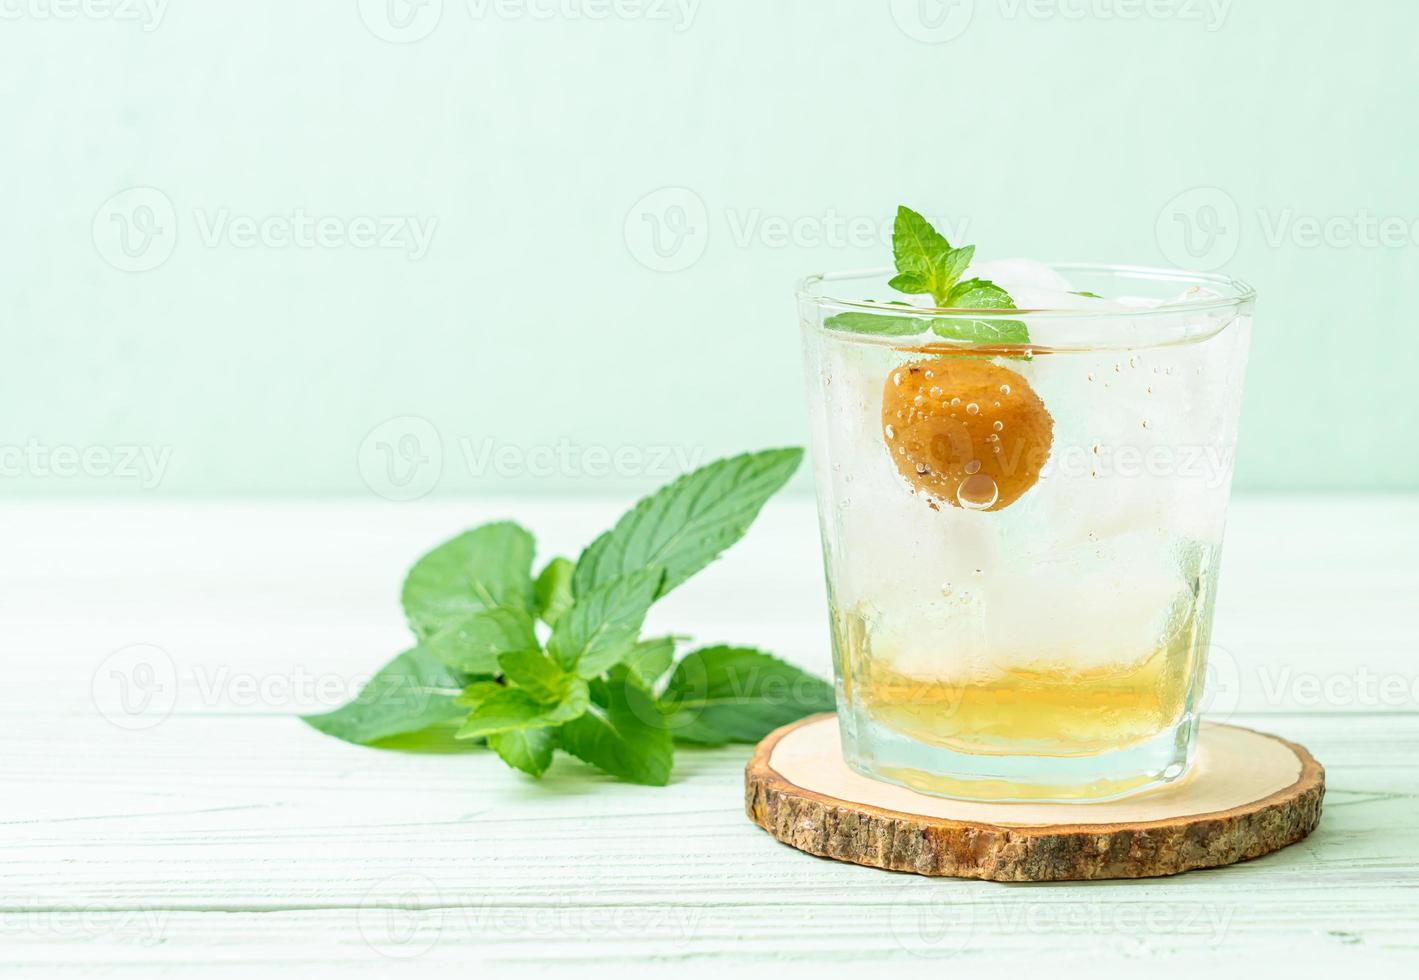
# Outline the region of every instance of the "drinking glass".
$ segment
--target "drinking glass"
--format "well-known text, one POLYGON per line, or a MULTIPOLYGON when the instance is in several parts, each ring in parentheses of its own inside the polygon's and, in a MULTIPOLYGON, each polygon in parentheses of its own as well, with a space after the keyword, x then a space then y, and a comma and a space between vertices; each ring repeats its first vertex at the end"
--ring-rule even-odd
POLYGON ((890 270, 813 276, 800 283, 799 296, 842 747, 848 765, 866 775, 935 795, 996 801, 1112 799, 1177 779, 1188 771, 1195 743, 1254 301, 1252 288, 1228 277, 1116 266, 1055 264, 1041 288, 1009 287, 1018 310, 933 311, 879 301, 890 270))

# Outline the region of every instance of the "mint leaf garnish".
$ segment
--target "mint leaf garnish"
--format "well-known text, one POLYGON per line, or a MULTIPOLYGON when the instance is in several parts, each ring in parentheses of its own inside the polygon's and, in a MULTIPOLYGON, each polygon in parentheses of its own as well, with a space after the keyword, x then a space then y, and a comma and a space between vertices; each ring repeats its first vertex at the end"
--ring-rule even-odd
POLYGON ((422 557, 411 570, 401 591, 404 611, 415 634, 425 639, 464 617, 496 607, 513 608, 531 612, 534 607, 533 587, 530 576, 534 545, 531 534, 512 522, 499 522, 482 526, 450 540, 422 557))
POLYGON ((682 477, 643 500, 581 554, 573 578, 573 593, 579 597, 615 578, 653 566, 664 568, 665 576, 655 597, 663 596, 707 565, 745 533, 766 501, 786 483, 802 460, 802 449, 781 449, 739 456, 715 462, 682 477))
POLYGON ((586 549, 577 563, 555 557, 533 578, 534 541, 530 533, 509 521, 480 526, 435 548, 417 561, 401 593, 405 614, 420 644, 389 663, 354 701, 331 713, 306 718, 314 728, 351 742, 404 746, 432 732, 447 744, 476 750, 485 744, 509 766, 538 778, 548 771, 558 747, 621 779, 652 785, 667 784, 673 761, 672 724, 681 740, 712 744, 745 739, 833 703, 830 686, 758 651, 723 647, 693 653, 674 666, 676 637, 639 637, 648 611, 657 599, 704 567, 743 535, 769 497, 786 483, 802 459, 800 449, 779 449, 721 460, 686 475, 643 500, 586 549))
MULTIPOLYGON (((897 273, 888 284, 902 293, 929 295, 936 309, 947 310, 1015 309, 1015 303, 1006 290, 988 280, 976 278, 960 280, 974 256, 975 246, 953 247, 920 213, 901 205, 894 222, 893 251, 897 273)), ((949 339, 984 345, 1017 345, 1029 342, 1028 327, 1021 321, 960 317, 924 310, 920 316, 876 314, 855 311, 836 314, 824 320, 825 329, 881 336, 903 336, 921 334, 928 325, 935 334, 949 339)))
POLYGON ((534 588, 537 613, 542 620, 550 626, 555 626, 558 618, 571 606, 573 598, 571 585, 575 564, 567 558, 559 557, 550 561, 537 578, 534 588))
POLYGON ((921 215, 902 205, 898 210, 894 225, 893 240, 894 259, 899 273, 888 284, 902 293, 929 293, 938 306, 944 306, 949 292, 971 260, 975 247, 952 248, 945 238, 921 215))
POLYGON ((751 648, 717 646, 690 653, 677 666, 659 700, 668 728, 676 739, 712 745, 734 742, 756 742, 772 731, 808 714, 833 710, 835 702, 832 686, 772 656, 751 648))
POLYGON ((448 666, 468 674, 489 674, 497 672, 499 657, 504 653, 532 649, 538 646, 532 617, 524 610, 500 607, 473 614, 451 622, 428 639, 427 646, 436 658, 448 666))
POLYGON ((975 344, 993 346, 1016 346, 1028 343, 1029 339, 1028 329, 1022 322, 1011 320, 978 320, 967 317, 944 317, 933 321, 932 331, 941 337, 975 344))
POLYGON ((663 725, 653 696, 633 680, 626 668, 618 668, 605 680, 597 680, 591 684, 592 705, 584 714, 560 727, 557 732, 561 746, 579 758, 627 781, 652 785, 666 785, 673 763, 673 739, 663 725))
MULTIPOLYGON (((1027 343, 1029 336, 1025 323, 1012 320, 978 320, 967 318, 938 317, 932 320, 932 330, 940 336, 977 343, 1009 345, 1027 343)), ((955 308, 986 309, 1013 309, 1015 304, 1007 292, 991 281, 978 278, 974 278, 956 284, 951 291, 946 305, 955 308)))
POLYGON ((930 322, 929 318, 901 317, 858 312, 843 312, 828 318, 823 322, 826 329, 882 336, 904 336, 920 334, 930 322))
POLYGON ((978 278, 973 278, 953 285, 947 297, 946 306, 953 308, 978 309, 1014 309, 1014 303, 1006 291, 991 281, 978 278))
POLYGON ((425 648, 416 648, 400 654, 374 675, 354 700, 331 712, 302 717, 305 722, 320 731, 349 742, 368 744, 394 736, 420 731, 461 717, 467 710, 454 703, 455 695, 465 682, 461 675, 439 662, 425 648))

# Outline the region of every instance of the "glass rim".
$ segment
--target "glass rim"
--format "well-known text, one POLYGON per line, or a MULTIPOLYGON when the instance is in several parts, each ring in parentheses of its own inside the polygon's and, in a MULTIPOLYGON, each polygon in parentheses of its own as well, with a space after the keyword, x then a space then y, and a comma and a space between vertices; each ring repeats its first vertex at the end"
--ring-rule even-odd
MULTIPOLYGON (((1050 269, 1112 275, 1120 278, 1219 287, 1220 295, 1138 308, 1099 310, 1035 307, 1015 309, 911 306, 910 315, 929 317, 933 315, 962 316, 985 320, 1052 319, 1134 319, 1239 308, 1255 302, 1256 290, 1245 281, 1225 274, 1122 264, 1085 262, 1044 262, 1050 269)), ((843 298, 816 291, 823 284, 878 276, 888 278, 897 271, 891 266, 816 273, 799 279, 794 293, 799 300, 843 309, 902 316, 907 307, 882 301, 843 298)))

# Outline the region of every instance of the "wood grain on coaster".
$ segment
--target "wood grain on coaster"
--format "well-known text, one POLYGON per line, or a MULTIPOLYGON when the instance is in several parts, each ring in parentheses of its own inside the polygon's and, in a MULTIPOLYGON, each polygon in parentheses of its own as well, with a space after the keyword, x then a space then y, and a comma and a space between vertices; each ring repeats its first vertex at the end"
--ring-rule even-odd
POLYGON ((939 798, 868 778, 850 769, 842 759, 836 717, 819 714, 775 731, 760 743, 746 768, 746 810, 751 819, 779 840, 811 854, 896 871, 1012 882, 1150 877, 1224 865, 1264 855, 1305 838, 1318 824, 1324 792, 1324 770, 1305 748, 1278 737, 1234 726, 1207 724, 1201 728, 1193 771, 1176 783, 1131 797, 1104 803, 990 803, 939 798))

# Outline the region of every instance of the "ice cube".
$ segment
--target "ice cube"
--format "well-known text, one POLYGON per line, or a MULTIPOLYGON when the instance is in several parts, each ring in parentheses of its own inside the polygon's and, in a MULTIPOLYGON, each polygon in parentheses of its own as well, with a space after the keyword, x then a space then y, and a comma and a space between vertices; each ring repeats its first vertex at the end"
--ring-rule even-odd
POLYGON ((1054 268, 1032 259, 1013 258, 974 263, 966 271, 964 277, 977 277, 990 280, 1008 292, 1017 307, 1023 309, 1073 310, 1107 312, 1124 308, 1119 302, 1108 298, 1084 296, 1079 294, 1071 282, 1054 268))
POLYGON ((1051 266, 1033 259, 1021 258, 1008 258, 971 263, 962 278, 977 277, 990 280, 1008 290, 1015 288, 1024 288, 1066 293, 1074 288, 1066 278, 1051 266))

